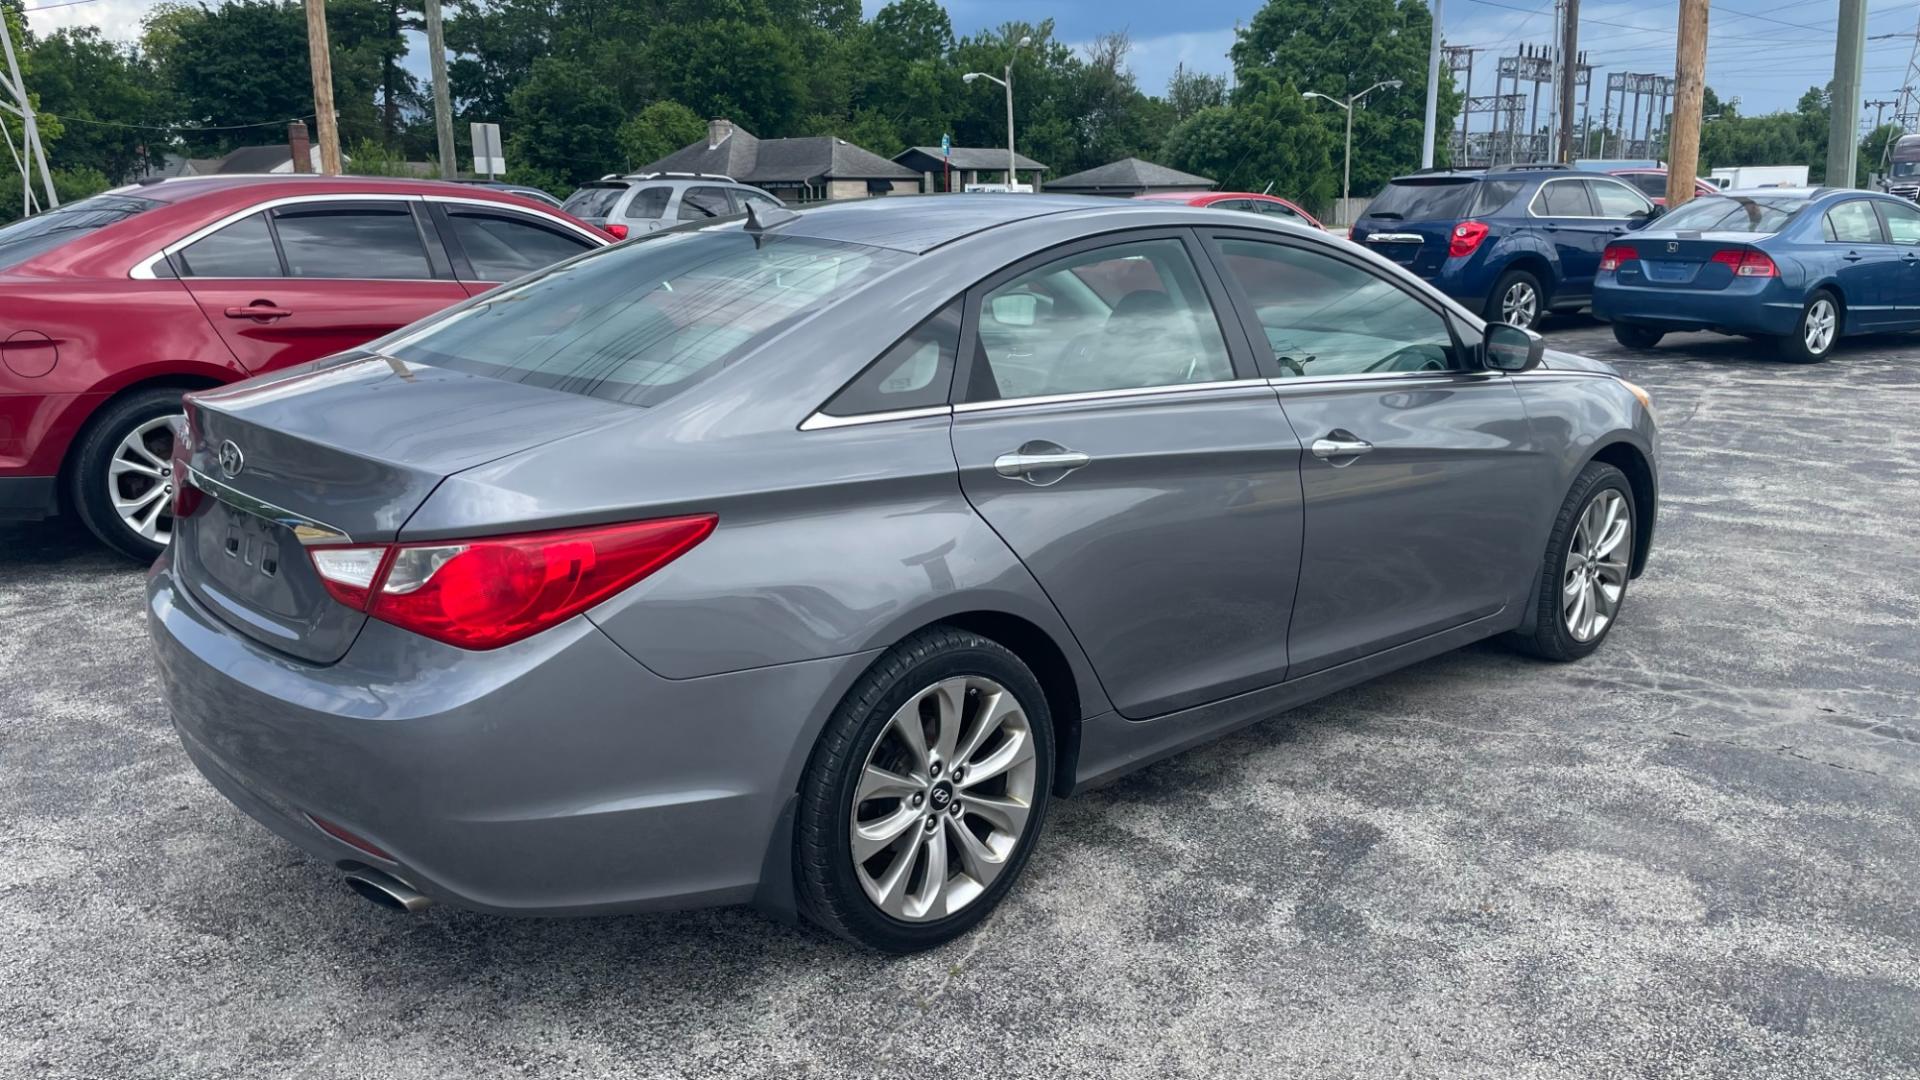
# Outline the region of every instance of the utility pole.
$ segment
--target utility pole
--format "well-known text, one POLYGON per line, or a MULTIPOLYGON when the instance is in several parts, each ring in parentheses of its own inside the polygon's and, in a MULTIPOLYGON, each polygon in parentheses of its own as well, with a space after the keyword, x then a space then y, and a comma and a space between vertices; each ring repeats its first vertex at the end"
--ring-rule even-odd
POLYGON ((1693 197, 1697 174, 1704 87, 1704 73, 1708 33, 1709 0, 1680 0, 1672 120, 1668 135, 1668 173, 1667 206, 1669 210, 1677 208, 1693 197))
POLYGON ((1570 163, 1574 158, 1573 147, 1575 87, 1579 67, 1578 34, 1579 0, 1564 0, 1565 7, 1560 47, 1561 61, 1558 68, 1560 81, 1556 89, 1559 98, 1558 161, 1570 163))
POLYGON ((1882 126, 1885 108, 1897 104, 1896 100, 1882 99, 1864 101, 1863 106, 1870 106, 1876 108, 1873 129, 1876 130, 1882 126))
POLYGON ((440 0, 423 0, 424 27, 428 46, 438 152, 441 176, 446 179, 454 179, 458 168, 455 152, 449 87, 444 46, 441 4, 440 0))
POLYGON ((310 65, 314 92, 317 134, 319 139, 322 175, 338 175, 342 172, 337 120, 335 111, 329 42, 325 16, 325 0, 304 0, 304 4, 309 42, 310 65))
MULTIPOLYGON (((6 85, 2 88, 15 99, 11 104, 0 98, 0 106, 20 117, 22 122, 24 161, 20 162, 24 205, 30 209, 31 203, 32 168, 37 158, 48 208, 58 207, 59 201, 51 179, 51 170, 39 135, 35 112, 22 80, 10 29, 4 11, 0 11, 0 45, 4 45, 4 58, 6 62, 6 85)), ((12 143, 9 135, 8 144, 11 152, 12 143)))
POLYGON ((1858 129, 1861 107, 1860 85, 1865 45, 1866 0, 1840 0, 1836 36, 1825 181, 1830 186, 1851 187, 1855 184, 1859 136, 1858 129))
POLYGON ((1431 34, 1424 119, 1421 169, 1430 169, 1434 166, 1437 131, 1437 101, 1443 44, 1442 22, 1443 14, 1443 0, 1431 0, 1431 34))

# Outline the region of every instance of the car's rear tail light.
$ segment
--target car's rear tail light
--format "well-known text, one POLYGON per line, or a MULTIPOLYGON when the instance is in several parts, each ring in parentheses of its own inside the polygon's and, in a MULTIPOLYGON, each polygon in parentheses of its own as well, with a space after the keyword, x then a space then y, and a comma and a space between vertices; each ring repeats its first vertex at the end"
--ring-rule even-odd
POLYGON ((1712 262, 1729 266, 1737 277, 1778 277, 1777 265, 1763 252, 1750 248, 1729 248, 1716 251, 1712 257, 1712 262))
POLYGON ((194 435, 195 409, 190 398, 183 402, 184 416, 174 421, 168 480, 172 483, 171 511, 176 521, 190 517, 200 508, 206 495, 191 483, 189 465, 194 435))
POLYGON ((1470 220, 1459 223, 1451 232, 1448 251, 1449 257, 1464 257, 1472 254, 1487 236, 1489 229, 1485 223, 1470 220))
POLYGON ((623 224, 615 224, 604 225, 605 230, 617 240, 623 240, 627 238, 629 234, 629 228, 623 224))
POLYGON ((337 601, 415 633, 464 648, 479 650, 501 647, 554 626, 624 590, 697 545, 711 533, 718 519, 711 514, 448 542, 308 549, 317 571, 337 601))
POLYGON ((1599 268, 1601 272, 1608 272, 1617 271, 1623 263, 1633 261, 1639 258, 1637 249, 1631 245, 1619 244, 1610 244, 1604 249, 1599 268))

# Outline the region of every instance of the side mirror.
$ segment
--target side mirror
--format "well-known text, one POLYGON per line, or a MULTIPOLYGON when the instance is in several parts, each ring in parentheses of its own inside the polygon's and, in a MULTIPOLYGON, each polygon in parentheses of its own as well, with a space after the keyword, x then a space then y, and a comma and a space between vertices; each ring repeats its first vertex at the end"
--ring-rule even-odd
POLYGON ((1535 332, 1500 322, 1487 323, 1484 335, 1482 354, 1485 367, 1491 370, 1510 372, 1523 372, 1538 367, 1544 354, 1544 338, 1535 332))

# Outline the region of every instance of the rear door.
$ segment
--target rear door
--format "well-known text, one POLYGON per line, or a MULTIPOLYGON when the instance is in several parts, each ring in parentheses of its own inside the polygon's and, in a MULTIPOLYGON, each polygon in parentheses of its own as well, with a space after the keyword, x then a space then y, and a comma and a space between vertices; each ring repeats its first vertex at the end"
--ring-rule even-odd
POLYGON ((580 234, 556 223, 509 209, 431 200, 430 205, 457 277, 469 294, 476 294, 600 246, 580 234))
POLYGON ((1900 287, 1907 279, 1901 251, 1890 243, 1871 199, 1857 198, 1843 200, 1826 210, 1822 224, 1828 249, 1838 252, 1840 260, 1836 277, 1844 298, 1848 330, 1888 329, 1900 324, 1899 303, 1900 287))
POLYGON ((1535 451, 1526 411, 1508 375, 1477 370, 1444 311, 1363 263, 1319 244, 1262 234, 1207 230, 1208 241, 1294 431, 1307 450, 1299 469, 1306 516, 1302 567, 1289 636, 1289 678, 1295 678, 1494 614, 1524 600, 1544 531, 1540 496, 1548 465, 1535 451))
POLYGON ((1908 203, 1886 200, 1873 200, 1873 204, 1880 213, 1887 238, 1898 251, 1901 268, 1895 290, 1895 318, 1902 328, 1920 327, 1920 208, 1908 203))
POLYGON ((624 223, 634 232, 653 231, 673 223, 666 218, 673 191, 672 186, 667 184, 654 184, 639 187, 620 212, 620 221, 624 223))
POLYGON ((1019 556, 1066 619, 1119 712, 1131 718, 1154 716, 1280 682, 1286 677, 1286 642, 1301 540, 1299 446, 1264 380, 1255 377, 1243 331, 1217 314, 1218 281, 1186 230, 1149 230, 1083 241, 1016 264, 969 292, 952 438, 963 490, 973 506, 1019 556))
POLYGON ((243 367, 256 373, 305 362, 363 344, 466 298, 417 198, 297 199, 245 215, 168 252, 180 277, 243 367))
POLYGON ((1550 286, 1554 302, 1581 300, 1590 295, 1607 235, 1605 225, 1598 219, 1586 180, 1576 177, 1562 177, 1545 180, 1528 204, 1533 226, 1544 242, 1553 248, 1559 267, 1559 280, 1550 286))

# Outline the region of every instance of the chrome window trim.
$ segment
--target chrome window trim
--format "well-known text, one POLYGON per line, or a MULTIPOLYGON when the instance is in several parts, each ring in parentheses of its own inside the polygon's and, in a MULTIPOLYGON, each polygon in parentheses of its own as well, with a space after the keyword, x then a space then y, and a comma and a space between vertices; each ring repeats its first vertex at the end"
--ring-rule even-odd
POLYGON ((303 546, 352 543, 350 536, 342 530, 251 496, 188 465, 187 474, 191 484, 235 509, 288 528, 303 546))
POLYGON ((845 416, 835 416, 816 411, 798 426, 801 431, 823 430, 912 419, 918 419, 949 415, 953 412, 953 405, 944 404, 940 405, 845 416))
MULTIPOLYGON (((609 246, 607 241, 545 209, 506 204, 493 200, 452 195, 383 193, 325 193, 289 195, 263 201, 231 213, 190 233, 137 263, 129 270, 128 277, 137 280, 158 280, 154 268, 165 258, 248 216, 292 205, 344 202, 435 202, 510 211, 537 217, 586 238, 597 247, 609 246)), ((457 281, 450 278, 319 278, 305 279, 288 277, 280 280, 397 281, 457 281)), ((196 277, 179 280, 262 280, 255 278, 196 277)))
POLYGON ((1368 383, 1394 381, 1430 381, 1467 379, 1486 380, 1505 376, 1511 373, 1489 369, 1451 369, 1440 371, 1354 373, 1331 375, 1284 376, 1265 380, 1275 391, 1296 387, 1309 387, 1356 382, 1368 383))
POLYGON ((960 403, 952 407, 956 414, 998 410, 1017 407, 1083 403, 1171 394, 1175 395, 1261 386, 1267 385, 1268 379, 1258 378, 1220 380, 1198 383, 1182 383, 1033 396, 960 403))
POLYGON ((1549 184, 1574 182, 1609 183, 1624 188, 1642 202, 1644 210, 1651 210, 1654 204, 1637 189, 1610 176, 1595 173, 1590 175, 1553 177, 1544 181, 1529 201, 1527 211, 1528 217, 1537 219, 1552 218, 1581 221, 1615 221, 1624 219, 1595 214, 1580 215, 1543 214, 1536 212, 1535 206, 1549 184))

